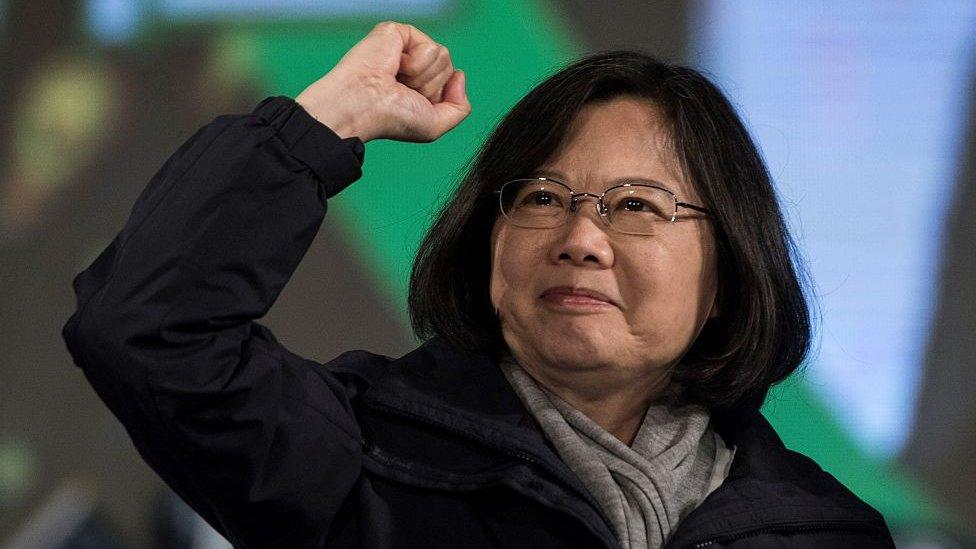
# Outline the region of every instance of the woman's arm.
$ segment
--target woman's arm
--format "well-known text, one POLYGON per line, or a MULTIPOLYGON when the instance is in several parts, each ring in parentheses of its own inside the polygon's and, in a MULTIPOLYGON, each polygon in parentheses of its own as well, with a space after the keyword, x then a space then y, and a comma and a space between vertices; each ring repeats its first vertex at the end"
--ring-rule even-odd
POLYGON ((346 55, 335 69, 303 92, 301 105, 286 98, 267 99, 250 115, 218 118, 191 138, 170 158, 140 195, 124 228, 94 263, 74 280, 79 306, 62 331, 69 350, 103 400, 122 421, 142 456, 180 495, 238 547, 300 547, 317 545, 360 473, 360 436, 343 386, 321 366, 285 350, 266 327, 254 321, 266 313, 308 249, 324 217, 327 199, 360 176, 361 136, 432 140, 454 125, 443 114, 412 125, 411 116, 467 105, 462 85, 452 68, 436 104, 422 92, 432 76, 428 74, 409 87, 401 82, 412 52, 422 44, 415 29, 405 25, 381 24, 346 55), (369 97, 383 105, 397 105, 397 97, 426 106, 397 117, 363 105, 369 97), (377 76, 376 65, 363 62, 370 56, 395 59, 377 76), (338 135, 314 118, 321 120, 349 135, 338 135))
POLYGON ((189 503, 237 545, 298 545, 299 540, 313 540, 335 512, 359 473, 359 434, 340 386, 318 366, 284 350, 265 327, 251 321, 265 315, 312 242, 324 216, 327 197, 360 176, 354 145, 341 140, 286 97, 264 101, 251 115, 219 118, 192 137, 160 170, 140 196, 125 227, 105 251, 74 281, 79 307, 62 331, 70 352, 102 398, 125 425, 142 456, 189 503))

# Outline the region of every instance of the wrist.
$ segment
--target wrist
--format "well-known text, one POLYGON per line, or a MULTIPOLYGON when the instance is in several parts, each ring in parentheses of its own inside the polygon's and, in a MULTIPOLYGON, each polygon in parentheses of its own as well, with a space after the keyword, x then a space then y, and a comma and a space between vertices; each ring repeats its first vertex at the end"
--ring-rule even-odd
POLYGON ((366 141, 361 132, 351 118, 342 116, 341 113, 329 111, 323 112, 318 112, 308 104, 299 96, 295 101, 313 118, 318 122, 326 126, 337 135, 344 139, 355 136, 359 137, 364 142, 366 141))
POLYGON ((332 75, 328 75, 321 81, 317 82, 298 95, 295 100, 307 113, 320 123, 327 127, 342 138, 357 137, 364 143, 376 137, 368 129, 368 124, 364 123, 365 113, 351 110, 349 103, 341 100, 351 87, 331 82, 326 84, 325 80, 332 75))

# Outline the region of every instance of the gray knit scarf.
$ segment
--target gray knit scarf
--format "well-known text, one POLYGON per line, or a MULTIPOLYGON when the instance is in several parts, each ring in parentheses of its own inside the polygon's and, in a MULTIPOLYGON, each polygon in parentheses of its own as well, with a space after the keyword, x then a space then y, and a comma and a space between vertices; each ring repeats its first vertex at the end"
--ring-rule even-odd
POLYGON ((566 464, 574 471, 595 499, 613 527, 616 537, 625 548, 662 547, 679 522, 724 481, 734 454, 711 427, 708 410, 700 405, 669 406, 663 403, 650 406, 631 446, 625 444, 553 393, 541 386, 508 355, 501 363, 502 371, 566 464))

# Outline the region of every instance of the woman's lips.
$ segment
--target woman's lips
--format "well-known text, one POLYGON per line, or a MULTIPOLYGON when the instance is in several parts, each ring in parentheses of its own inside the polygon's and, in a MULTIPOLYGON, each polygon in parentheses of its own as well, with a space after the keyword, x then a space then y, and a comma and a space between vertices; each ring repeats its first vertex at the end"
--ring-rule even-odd
POLYGON ((615 306, 612 300, 606 295, 594 290, 587 288, 562 286, 550 288, 543 292, 540 297, 547 302, 565 307, 576 308, 602 308, 615 306))

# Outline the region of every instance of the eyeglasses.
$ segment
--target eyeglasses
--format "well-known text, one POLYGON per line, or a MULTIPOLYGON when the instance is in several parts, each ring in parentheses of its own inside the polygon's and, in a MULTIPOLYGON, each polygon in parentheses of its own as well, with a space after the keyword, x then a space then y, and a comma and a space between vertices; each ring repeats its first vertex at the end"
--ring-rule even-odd
POLYGON ((609 188, 600 195, 584 192, 576 193, 562 182, 546 177, 515 179, 505 183, 495 191, 499 196, 499 203, 502 215, 515 225, 524 228, 556 228, 566 223, 571 213, 575 213, 583 197, 595 198, 597 212, 608 226, 621 233, 639 235, 652 235, 658 233, 663 226, 677 221, 678 209, 682 207, 710 215, 709 210, 704 207, 680 201, 676 195, 666 188, 640 183, 626 183, 609 188))

